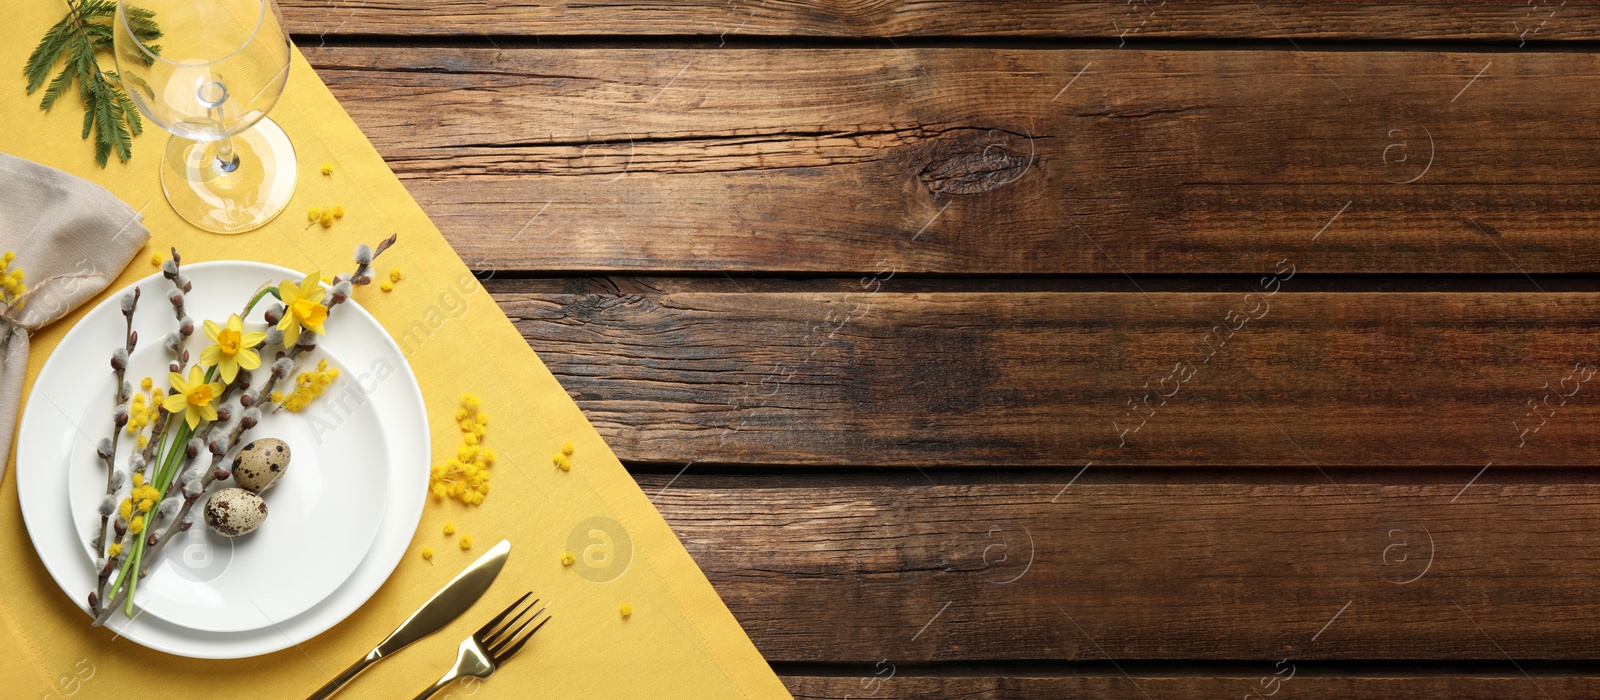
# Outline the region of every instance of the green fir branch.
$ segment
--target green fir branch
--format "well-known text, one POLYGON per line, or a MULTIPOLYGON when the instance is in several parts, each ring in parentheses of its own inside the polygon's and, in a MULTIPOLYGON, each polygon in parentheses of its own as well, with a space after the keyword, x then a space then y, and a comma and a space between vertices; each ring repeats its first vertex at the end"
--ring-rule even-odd
MULTIPOLYGON (((98 53, 114 51, 114 24, 117 20, 116 0, 66 0, 69 8, 66 16, 48 30, 23 67, 29 95, 44 86, 40 109, 48 111, 67 90, 76 84, 85 109, 81 138, 94 137, 96 162, 104 168, 113 152, 123 162, 129 161, 132 153, 132 137, 143 132, 142 120, 134 104, 124 90, 124 78, 146 92, 151 92, 148 85, 136 75, 101 70, 98 59, 98 53), (59 62, 61 71, 50 77, 52 71, 59 62)), ((128 26, 138 41, 155 54, 161 48, 151 42, 163 36, 150 10, 130 6, 125 9, 128 26)), ((138 57, 148 64, 152 60, 141 53, 138 57)))

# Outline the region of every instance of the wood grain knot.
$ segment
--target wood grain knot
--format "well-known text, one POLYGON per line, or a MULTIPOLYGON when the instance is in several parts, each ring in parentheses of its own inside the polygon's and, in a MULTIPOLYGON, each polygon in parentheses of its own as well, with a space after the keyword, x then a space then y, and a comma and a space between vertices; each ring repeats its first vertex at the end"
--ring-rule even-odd
POLYGON ((948 131, 929 142, 927 158, 917 175, 927 189, 937 196, 946 194, 969 195, 990 192, 1021 179, 1032 166, 1035 158, 1034 137, 1001 129, 972 128, 948 131))

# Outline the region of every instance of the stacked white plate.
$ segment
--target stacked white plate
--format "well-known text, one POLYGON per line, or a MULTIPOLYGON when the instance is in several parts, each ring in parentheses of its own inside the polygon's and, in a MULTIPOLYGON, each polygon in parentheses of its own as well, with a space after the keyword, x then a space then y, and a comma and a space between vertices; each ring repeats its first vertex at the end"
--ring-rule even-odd
MULTIPOLYGON (((240 442, 272 436, 288 443, 292 458, 280 481, 262 494, 269 511, 265 522, 255 533, 231 539, 209 532, 195 505, 196 525, 167 544, 136 589, 132 618, 118 610, 107 624, 122 637, 167 653, 198 658, 237 658, 270 653, 314 637, 349 616, 383 584, 403 556, 416 529, 427 492, 430 457, 428 425, 419 387, 403 354, 379 323, 353 300, 334 308, 315 352, 301 356, 296 372, 310 370, 323 358, 341 374, 303 413, 269 412, 240 442)), ((106 471, 95 452, 95 443, 111 434, 114 381, 109 357, 125 340, 118 291, 83 317, 46 361, 26 403, 16 444, 18 489, 25 522, 41 560, 72 603, 85 610, 97 577, 90 541, 100 522, 97 510, 105 494, 106 471)), ((209 342, 199 326, 204 318, 223 324, 262 284, 304 279, 305 273, 254 262, 220 261, 183 266, 194 287, 185 308, 198 325, 187 346, 193 360, 209 342)), ((135 284, 143 291, 134 325, 141 338, 126 374, 137 392, 140 378, 151 377, 164 387, 171 355, 161 340, 177 326, 167 295, 172 283, 156 274, 135 284)), ((261 314, 273 301, 269 296, 246 320, 246 330, 264 330, 261 314)), ((124 470, 133 442, 124 432, 116 462, 124 470)), ((259 387, 273 358, 265 355, 254 380, 259 387)), ((294 388, 291 377, 278 385, 286 393, 294 388)), ((211 492, 232 485, 232 481, 213 484, 211 492)))

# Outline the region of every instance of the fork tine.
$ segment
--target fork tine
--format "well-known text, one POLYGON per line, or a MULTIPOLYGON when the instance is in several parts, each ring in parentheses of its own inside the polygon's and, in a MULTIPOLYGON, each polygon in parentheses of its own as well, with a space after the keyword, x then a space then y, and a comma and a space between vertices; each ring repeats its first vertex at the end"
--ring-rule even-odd
POLYGON ((487 634, 510 613, 515 609, 527 598, 531 595, 531 591, 524 595, 492 619, 475 633, 473 636, 483 643, 487 634))
POLYGON ((543 620, 524 636, 519 639, 507 650, 502 653, 493 654, 494 658, 494 663, 498 666, 504 664, 511 656, 515 655, 532 636, 546 623, 551 619, 551 616, 546 616, 543 620))
POLYGON ((505 639, 507 631, 517 624, 528 611, 538 604, 539 600, 535 599, 525 606, 501 626, 489 633, 486 637, 478 639, 480 645, 487 649, 501 640, 505 639))
MULTIPOLYGON (((499 635, 497 641, 487 650, 491 656, 497 655, 498 651, 509 645, 515 637, 519 634, 530 624, 539 618, 539 616, 545 612, 547 608, 541 608, 531 616, 513 631, 508 634, 499 635)), ((506 628, 510 628, 510 623, 508 623, 506 628)), ((528 609, 532 609, 531 603, 528 609)))

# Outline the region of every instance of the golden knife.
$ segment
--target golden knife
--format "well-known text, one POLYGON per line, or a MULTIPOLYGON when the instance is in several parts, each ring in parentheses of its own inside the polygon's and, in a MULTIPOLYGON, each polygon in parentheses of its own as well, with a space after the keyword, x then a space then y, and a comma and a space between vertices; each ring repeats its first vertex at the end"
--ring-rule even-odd
POLYGON ((502 569, 508 556, 510 547, 509 541, 502 540, 438 591, 376 647, 363 657, 311 695, 307 700, 324 700, 332 696, 343 686, 371 665, 396 653, 410 644, 442 628, 472 606, 490 586, 502 569))

